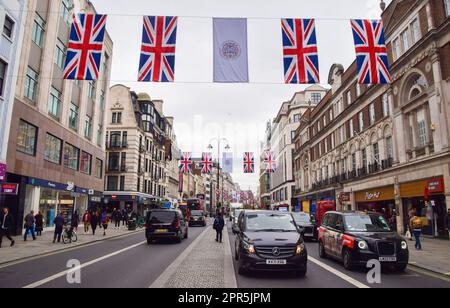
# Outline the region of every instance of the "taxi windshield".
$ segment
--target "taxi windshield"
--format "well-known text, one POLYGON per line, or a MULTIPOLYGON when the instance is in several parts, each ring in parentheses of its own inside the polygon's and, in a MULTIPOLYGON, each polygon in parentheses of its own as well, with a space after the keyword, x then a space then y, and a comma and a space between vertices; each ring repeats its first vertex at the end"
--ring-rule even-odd
POLYGON ((389 225, 383 216, 374 214, 362 214, 360 215, 353 215, 345 216, 345 226, 347 231, 360 232, 390 232, 392 231, 389 225))

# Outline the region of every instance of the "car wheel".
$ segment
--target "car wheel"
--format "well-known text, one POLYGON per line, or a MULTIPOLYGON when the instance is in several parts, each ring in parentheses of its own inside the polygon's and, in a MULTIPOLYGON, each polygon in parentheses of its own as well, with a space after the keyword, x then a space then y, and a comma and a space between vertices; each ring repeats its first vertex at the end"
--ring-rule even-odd
POLYGON ((394 269, 398 272, 404 272, 407 268, 408 264, 398 264, 394 266, 394 269))
POLYGON ((323 259, 326 258, 326 254, 324 245, 322 241, 319 241, 319 257, 323 259))
POLYGON ((152 245, 153 244, 153 240, 149 239, 147 239, 147 243, 148 245, 152 245))
POLYGON ((352 270, 354 267, 354 262, 353 257, 349 249, 345 249, 343 252, 343 262, 344 268, 348 270, 352 270))
POLYGON ((296 271, 295 274, 296 276, 300 278, 304 278, 306 276, 307 270, 307 266, 305 263, 305 268, 301 270, 296 271))

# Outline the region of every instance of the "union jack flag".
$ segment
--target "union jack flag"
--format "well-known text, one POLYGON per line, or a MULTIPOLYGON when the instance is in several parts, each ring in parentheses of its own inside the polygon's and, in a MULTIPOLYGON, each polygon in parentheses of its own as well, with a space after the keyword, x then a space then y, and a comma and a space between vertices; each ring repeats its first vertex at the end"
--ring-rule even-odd
POLYGON ((176 36, 177 36, 177 17, 167 16, 145 16, 144 21, 142 42, 141 51, 138 81, 167 82, 174 82, 175 64, 176 36))
POLYGON ((202 169, 201 170, 202 173, 211 174, 213 165, 212 155, 209 153, 203 153, 202 156, 202 160, 200 163, 202 169))
POLYGON ((389 65, 382 21, 380 20, 351 20, 357 58, 358 74, 358 84, 384 84, 391 83, 392 79, 389 70, 389 65))
POLYGON ((319 67, 318 52, 315 25, 315 19, 282 19, 283 48, 285 81, 286 84, 305 84, 318 83, 320 82, 319 73, 319 67))
POLYGON ((67 48, 67 54, 64 71, 64 79, 75 80, 97 80, 101 62, 107 15, 89 14, 78 14, 78 19, 76 15, 73 15, 73 22, 71 28, 69 40, 67 48))
POLYGON ((247 153, 244 153, 244 160, 243 158, 244 166, 244 173, 248 174, 250 173, 254 173, 254 169, 255 163, 254 158, 254 154, 249 152, 245 152, 247 153))
POLYGON ((192 160, 191 153, 185 152, 187 153, 183 153, 180 160, 180 173, 191 173, 192 171, 192 166, 193 162, 192 160))
POLYGON ((266 165, 266 169, 265 169, 267 173, 274 173, 276 168, 276 162, 274 158, 273 152, 269 151, 266 151, 264 161, 266 165))

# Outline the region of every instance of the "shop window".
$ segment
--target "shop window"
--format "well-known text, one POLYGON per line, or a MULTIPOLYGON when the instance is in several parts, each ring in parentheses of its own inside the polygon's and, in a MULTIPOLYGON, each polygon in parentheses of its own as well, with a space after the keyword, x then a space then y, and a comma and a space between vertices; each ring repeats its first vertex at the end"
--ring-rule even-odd
POLYGON ((37 136, 38 131, 37 127, 20 119, 19 124, 18 135, 17 146, 17 150, 24 153, 35 156, 36 152, 37 136))
POLYGON ((50 162, 57 164, 61 164, 61 156, 62 144, 63 144, 62 140, 52 135, 47 133, 46 136, 44 159, 50 162))
POLYGON ((92 157, 93 156, 88 153, 83 151, 81 153, 80 167, 80 171, 83 173, 90 175, 91 173, 92 157))
POLYGON ((78 170, 79 167, 80 151, 79 149, 69 144, 66 144, 64 148, 64 166, 67 168, 74 170, 78 170))
POLYGON ((56 208, 58 201, 58 193, 56 190, 41 188, 40 193, 39 210, 44 218, 44 227, 48 228, 54 226, 53 221, 56 216, 56 212, 57 208, 56 208))

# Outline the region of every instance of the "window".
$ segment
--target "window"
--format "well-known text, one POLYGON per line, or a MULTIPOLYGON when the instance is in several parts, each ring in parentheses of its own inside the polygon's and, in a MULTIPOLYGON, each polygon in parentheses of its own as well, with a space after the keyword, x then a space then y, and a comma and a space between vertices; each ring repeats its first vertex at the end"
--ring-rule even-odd
POLYGON ((0 59, 0 97, 4 96, 3 95, 4 89, 4 87, 7 71, 7 63, 0 59))
POLYGON ((38 46, 42 48, 45 30, 45 22, 44 20, 40 15, 36 13, 36 14, 33 25, 32 34, 32 41, 38 46))
POLYGON ((24 153, 35 156, 36 152, 37 136, 38 131, 37 127, 20 119, 18 133, 17 150, 24 153))
POLYGON ((409 33, 408 31, 404 31, 401 35, 401 39, 403 44, 403 50, 406 51, 411 47, 409 37, 409 33))
POLYGON ((89 139, 93 138, 92 137, 92 119, 91 117, 87 115, 85 121, 85 127, 84 136, 89 139))
POLYGON ((368 150, 364 149, 362 151, 362 167, 366 169, 367 171, 367 151, 368 150))
POLYGON ((108 167, 108 171, 120 171, 120 163, 119 161, 120 157, 120 153, 116 152, 110 152, 109 155, 108 167))
POLYGON ((387 94, 384 94, 382 97, 383 114, 383 118, 384 117, 390 116, 390 112, 389 99, 387 94))
POLYGON ((390 136, 386 138, 386 152, 388 160, 393 158, 393 146, 392 137, 390 136))
POLYGON ((90 99, 94 99, 95 97, 95 83, 94 81, 90 81, 88 85, 88 96, 90 99))
POLYGON ((63 42, 61 42, 58 38, 55 51, 55 64, 62 70, 64 70, 65 63, 65 59, 66 47, 63 42))
POLYGON ((102 179, 103 173, 103 161, 100 159, 96 158, 95 165, 95 177, 99 179, 102 179))
POLYGON ((62 0, 61 8, 60 13, 62 19, 67 23, 69 23, 69 20, 71 15, 71 11, 73 8, 73 4, 71 0, 62 0))
POLYGON ((329 114, 329 122, 331 123, 333 120, 333 111, 330 107, 329 114))
POLYGON ((38 79, 38 75, 32 68, 28 67, 27 72, 25 79, 25 94, 24 92, 25 97, 32 101, 32 102, 36 102, 37 91, 38 79))
POLYGON ((74 170, 78 170, 79 165, 79 161, 80 151, 79 149, 71 145, 66 143, 64 149, 64 166, 67 168, 74 170))
POLYGON ((363 112, 360 112, 358 115, 359 128, 359 132, 362 132, 364 128, 364 121, 363 112))
POLYGON ((89 154, 89 153, 82 151, 81 154, 80 167, 80 171, 83 173, 90 175, 91 173, 92 159, 92 155, 89 154))
POLYGON ((299 123, 300 121, 300 114, 295 114, 294 117, 294 121, 293 119, 294 123, 299 123))
POLYGON ((444 0, 445 6, 446 16, 450 16, 450 0, 444 0))
POLYGON ((119 180, 118 176, 108 176, 107 181, 107 191, 117 191, 118 184, 118 180, 119 180))
POLYGON ((291 131, 291 141, 294 142, 296 136, 296 132, 295 131, 291 131))
POLYGON ((353 138, 354 136, 354 126, 353 119, 351 119, 349 123, 350 138, 353 138))
POLYGON ((423 109, 421 109, 421 110, 417 112, 417 122, 419 147, 420 145, 422 147, 426 145, 427 139, 426 134, 427 134, 425 118, 425 113, 423 109))
POLYGON ((352 171, 356 171, 357 167, 356 154, 357 153, 353 153, 351 156, 352 164, 352 171))
POLYGON ((347 103, 349 106, 352 102, 352 98, 351 91, 348 91, 347 94, 347 103))
POLYGON ((46 136, 45 148, 44 159, 50 162, 57 164, 61 164, 61 160, 62 140, 52 135, 47 133, 46 136))
POLYGON ((7 15, 5 17, 3 29, 3 33, 7 38, 11 39, 13 38, 14 24, 15 24, 13 20, 7 15))
POLYGON ((373 102, 369 107, 369 111, 370 125, 373 125, 375 123, 376 119, 375 110, 375 106, 373 102))
POLYGON ((394 60, 396 60, 401 57, 402 53, 400 42, 400 41, 398 38, 394 40, 393 44, 393 48, 394 60))
POLYGON ((356 94, 358 98, 360 96, 362 91, 361 88, 361 86, 358 82, 356 85, 356 94))
POLYGON ((126 152, 122 152, 121 155, 121 169, 122 171, 126 171, 126 159, 127 155, 126 155, 127 153, 126 152))
POLYGON ((61 98, 61 94, 58 90, 53 87, 52 86, 49 98, 48 110, 49 114, 50 115, 58 119, 59 121, 60 112, 61 98))
POLYGON ((125 189, 125 176, 120 176, 120 185, 119 189, 120 191, 124 191, 125 189))
POLYGON ((312 93, 311 96, 311 101, 314 103, 318 103, 320 102, 322 98, 321 93, 312 93))
POLYGON ((410 26, 411 30, 412 42, 413 44, 417 43, 420 39, 421 38, 421 34, 420 25, 418 19, 415 19, 411 24, 410 26))
POLYGON ((112 115, 112 124, 121 124, 122 117, 122 113, 120 112, 113 112, 112 115))
POLYGON ((380 157, 379 146, 378 142, 377 142, 373 144, 373 148, 374 160, 375 160, 374 163, 379 163, 380 157))

